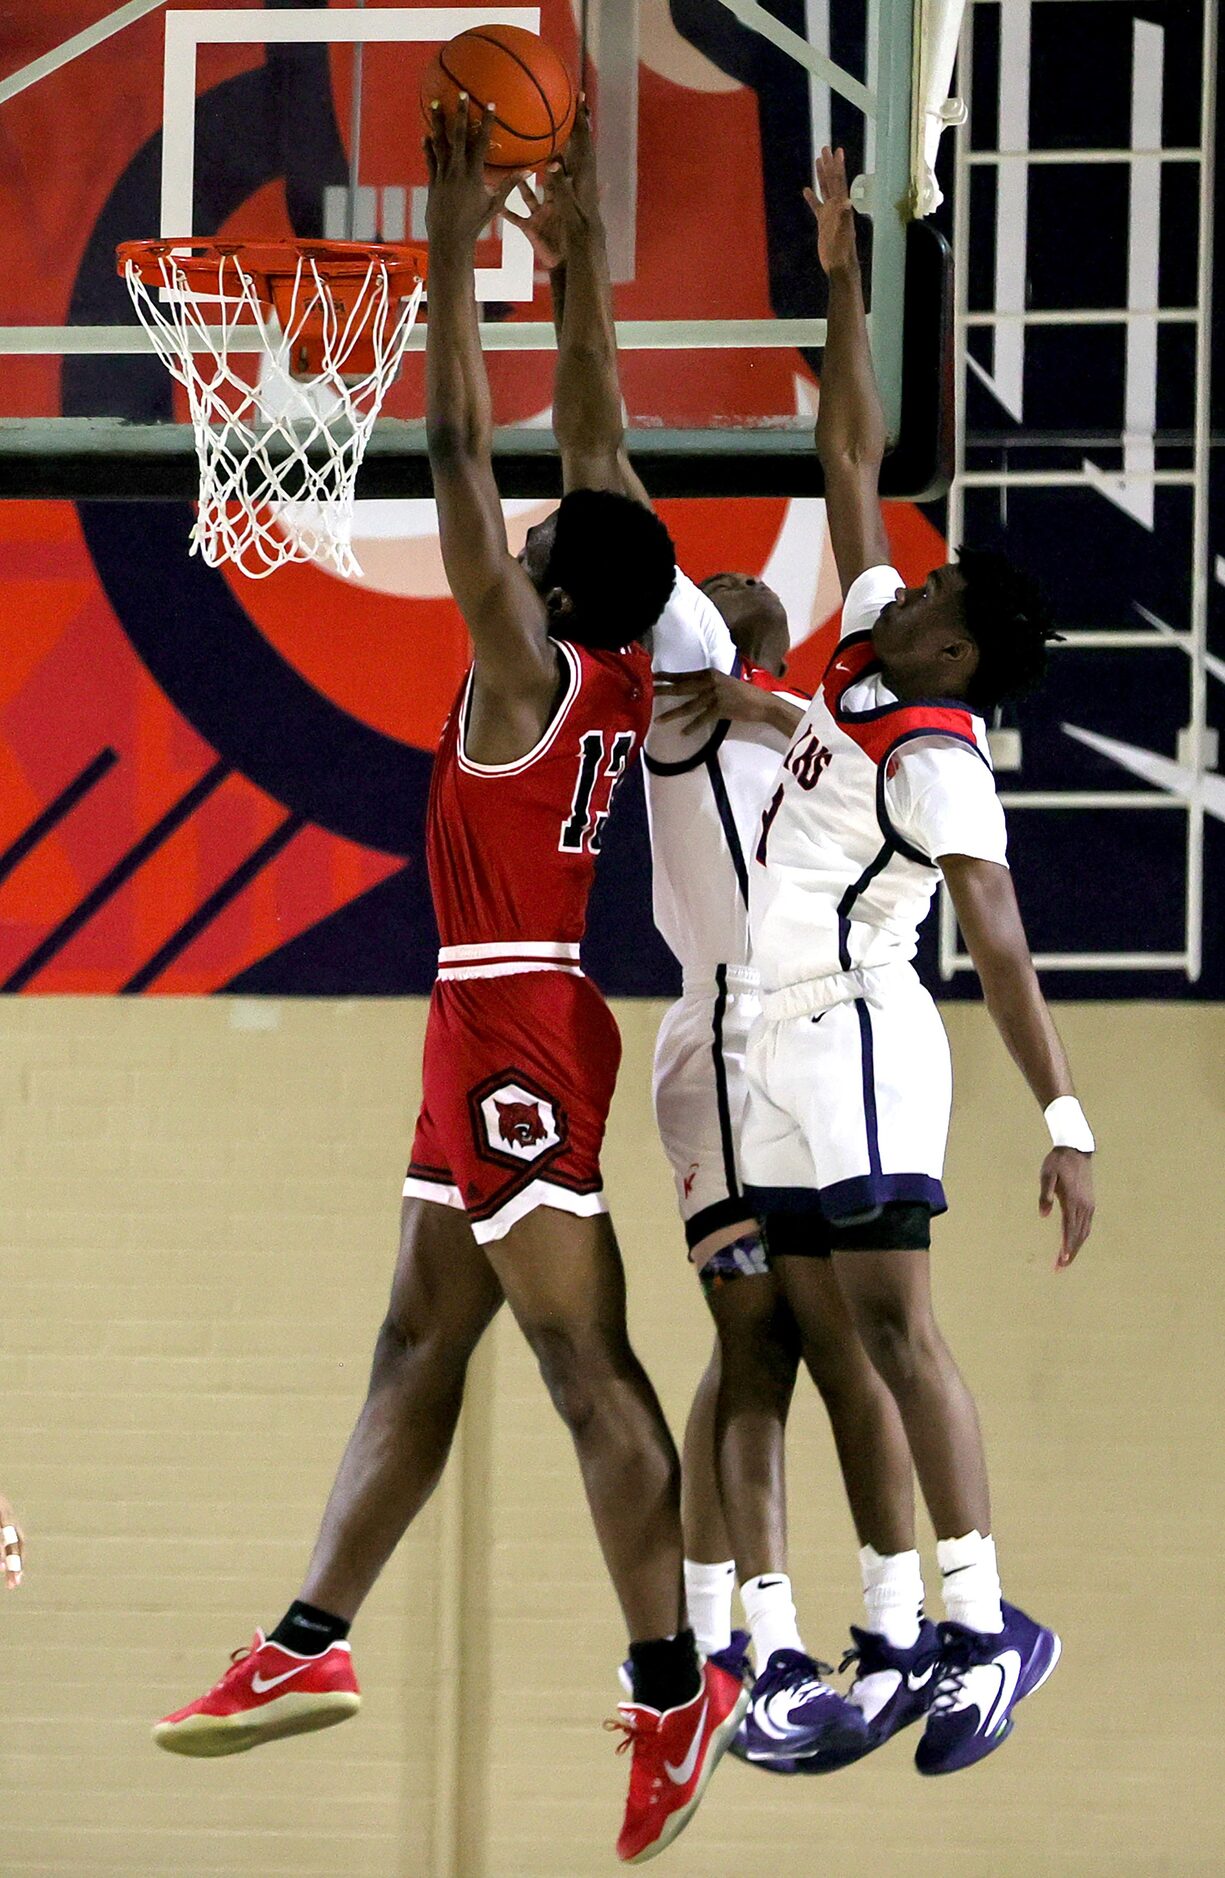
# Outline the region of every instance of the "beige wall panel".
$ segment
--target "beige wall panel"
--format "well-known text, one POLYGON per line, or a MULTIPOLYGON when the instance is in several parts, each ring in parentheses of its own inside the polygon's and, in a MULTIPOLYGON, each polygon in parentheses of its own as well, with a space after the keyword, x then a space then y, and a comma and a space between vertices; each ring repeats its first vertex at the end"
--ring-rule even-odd
POLYGON ((361 1396, 394 1251, 399 1176, 414 1092, 421 1009, 381 1004, 232 1005, 226 1001, 6 1000, 0 1006, 0 1086, 5 1202, 0 1232, 0 1473, 31 1531, 28 1582, 0 1608, 5 1724, 0 1736, 0 1871, 130 1877, 428 1872, 434 1810, 439 1514, 431 1507, 374 1596, 363 1624, 361 1667, 367 1706, 359 1725, 209 1765, 156 1753, 147 1733, 156 1716, 202 1692, 257 1622, 274 1623, 298 1584, 336 1462, 361 1396), (426 1850, 423 1862, 406 1863, 406 1834, 426 1850))
MULTIPOLYGON (((200 1692, 255 1622, 273 1622, 295 1588, 364 1379, 394 1253, 397 1190, 416 1096, 422 1005, 8 999, 0 1007, 4 1209, 0 1227, 0 1477, 31 1528, 28 1583, 0 1606, 5 1725, 0 1735, 0 1871, 119 1878, 358 1873, 370 1878, 581 1878, 609 1871, 627 1769, 598 1723, 613 1710, 624 1637, 581 1501, 571 1449, 512 1324, 500 1322, 477 1363, 458 1466, 402 1549, 357 1627, 356 1655, 367 1703, 355 1725, 210 1765, 156 1754, 146 1731, 159 1712, 200 1692)), ((919 1781, 905 1740, 830 1780, 779 1780, 729 1762, 666 1867, 677 1878, 729 1878, 743 1870, 888 1868, 900 1878, 1114 1878, 1225 1871, 1220 1650, 1222 1213, 1225 1208, 1225 1012, 1212 1006, 1066 1006, 1058 1013, 1102 1147, 1098 1231, 1075 1269, 1053 1274, 1054 1229, 1035 1217, 1042 1125, 979 1007, 946 1008, 959 1081, 946 1219, 936 1230, 938 1309, 984 1412, 1006 1591, 1063 1630, 1066 1659, 1001 1754, 959 1780, 919 1781)), ((649 1115, 649 1063, 658 1005, 620 1007, 627 1051, 606 1166, 630 1276, 634 1336, 678 1431, 709 1340, 649 1115)), ((793 1568, 808 1645, 835 1657, 857 1608, 854 1543, 821 1413, 802 1384, 790 1444, 793 1568)))
MULTIPOLYGON (((729 1878, 743 1870, 887 1868, 901 1878, 1014 1878, 1225 1871, 1225 1827, 1219 1790, 1225 1730, 1215 1682, 1223 1665, 1211 1615, 1221 1590, 1220 1328, 1225 1300, 1220 1221, 1225 1200, 1225 1011, 1202 1007, 1066 1007, 1058 1013, 1103 1150, 1098 1230, 1075 1269, 1054 1274, 1055 1228, 1036 1217, 1037 1175, 1045 1144, 1041 1122, 981 1008, 946 1006, 959 1082, 949 1171, 950 1214, 935 1230, 937 1302, 949 1337, 979 1397, 994 1465, 996 1523, 1007 1592, 1064 1631, 1066 1659, 1048 1687, 1019 1716, 1014 1740, 987 1764, 957 1780, 923 1781, 912 1770, 912 1736, 834 1778, 787 1781, 730 1763, 721 1770, 693 1826, 666 1858, 674 1878, 729 1878), (1189 1753, 1177 1690, 1204 1692, 1189 1753)), ((579 1509, 568 1442, 543 1409, 530 1358, 503 1324, 497 1342, 493 1715, 489 1855, 463 1878, 576 1878, 608 1869, 602 1847, 617 1831, 624 1763, 585 1720, 617 1700, 610 1671, 626 1641, 579 1509)), ((633 1336, 678 1432, 709 1342, 704 1310, 674 1217, 671 1180, 649 1128, 647 1090, 656 1008, 621 1007, 626 1053, 606 1168, 628 1262, 633 1336)), ((836 1659, 859 1608, 855 1544, 826 1427, 810 1387, 800 1383, 789 1451, 793 1571, 808 1646, 836 1659)))

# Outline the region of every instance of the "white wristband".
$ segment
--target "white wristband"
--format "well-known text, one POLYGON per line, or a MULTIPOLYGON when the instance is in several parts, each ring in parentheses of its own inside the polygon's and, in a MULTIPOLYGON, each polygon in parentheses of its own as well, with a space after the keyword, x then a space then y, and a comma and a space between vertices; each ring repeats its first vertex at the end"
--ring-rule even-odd
POLYGON ((1094 1153, 1095 1141, 1080 1103, 1075 1096, 1065 1095, 1055 1099, 1044 1109, 1044 1116, 1053 1146, 1072 1148, 1084 1153, 1094 1153))

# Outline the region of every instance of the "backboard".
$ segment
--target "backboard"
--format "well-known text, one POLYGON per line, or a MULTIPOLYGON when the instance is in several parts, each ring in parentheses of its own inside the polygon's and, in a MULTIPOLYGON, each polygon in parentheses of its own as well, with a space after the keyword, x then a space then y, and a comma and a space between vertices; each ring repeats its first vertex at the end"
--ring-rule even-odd
MULTIPOLYGON (((659 495, 819 493, 811 430, 824 329, 824 289, 802 192, 820 142, 843 142, 866 217, 872 343, 894 448, 885 472, 886 492, 915 498, 942 484, 942 365, 948 294, 946 251, 930 230, 911 220, 920 169, 916 138, 917 0, 701 0, 543 0, 524 6, 161 5, 158 0, 29 0, 12 9, 0 93, 0 134, 10 158, 0 339, 0 493, 32 496, 190 498, 196 460, 185 408, 137 325, 112 259, 116 242, 149 234, 408 239, 423 235, 425 173, 417 99, 419 73, 440 41, 475 23, 501 21, 540 30, 582 75, 594 107, 632 451, 650 488, 659 495)), ((549 423, 553 357, 548 290, 521 232, 504 223, 481 250, 478 288, 498 432, 499 484, 508 497, 541 497, 557 487, 549 423)), ((358 493, 370 499, 425 495, 422 329, 376 426, 358 493)))

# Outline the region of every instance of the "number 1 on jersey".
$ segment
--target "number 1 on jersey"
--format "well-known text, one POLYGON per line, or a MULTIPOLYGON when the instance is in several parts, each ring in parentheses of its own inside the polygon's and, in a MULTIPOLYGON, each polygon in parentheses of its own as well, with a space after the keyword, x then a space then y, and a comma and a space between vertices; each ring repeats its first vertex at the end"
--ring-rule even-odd
POLYGON ((609 814, 615 789, 625 770, 635 742, 633 733, 624 731, 613 735, 610 750, 608 746, 608 732, 588 731, 580 739, 580 763, 570 813, 562 827, 559 848, 562 852, 582 852, 585 846, 593 853, 598 853, 601 847, 604 825, 609 814), (607 783, 602 806, 592 813, 592 804, 597 785, 602 780, 607 783))

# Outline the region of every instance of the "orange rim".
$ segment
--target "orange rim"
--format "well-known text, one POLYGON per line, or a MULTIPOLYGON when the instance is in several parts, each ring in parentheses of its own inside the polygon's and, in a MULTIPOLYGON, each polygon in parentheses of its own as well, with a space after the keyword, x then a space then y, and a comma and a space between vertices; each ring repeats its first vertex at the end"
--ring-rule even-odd
POLYGON ((428 275, 428 249, 410 244, 344 242, 323 240, 283 241, 220 241, 162 237, 123 242, 116 248, 118 273, 125 274, 130 264, 146 286, 165 285, 164 262, 169 258, 191 291, 206 295, 217 290, 225 262, 236 261, 255 281, 261 298, 271 299, 273 286, 293 282, 301 265, 306 264, 323 280, 349 286, 364 279, 373 261, 383 263, 392 295, 407 299, 428 275))

